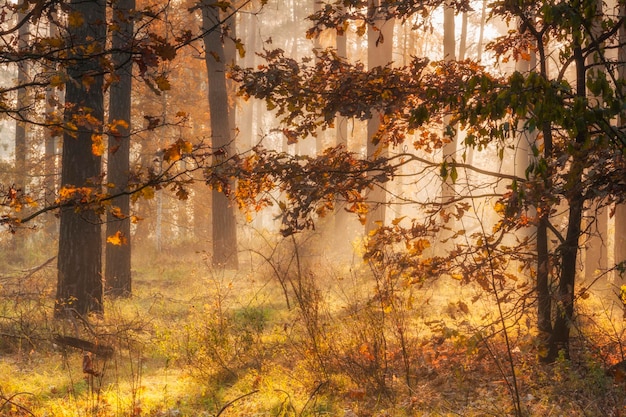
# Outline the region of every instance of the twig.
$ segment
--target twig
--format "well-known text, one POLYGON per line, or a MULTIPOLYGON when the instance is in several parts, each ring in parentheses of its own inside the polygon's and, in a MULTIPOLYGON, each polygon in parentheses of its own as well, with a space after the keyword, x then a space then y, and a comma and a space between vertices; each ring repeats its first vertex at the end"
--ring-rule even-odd
POLYGON ((298 416, 302 416, 304 412, 308 405, 311 401, 317 394, 322 387, 327 384, 328 381, 321 381, 314 390, 309 397, 307 401, 302 408, 298 416))
POLYGON ((27 272, 27 276, 26 274, 22 279, 25 280, 29 278, 34 274, 45 267, 57 258, 57 256, 53 256, 39 266, 27 270, 21 271, 23 272, 27 272))
POLYGON ((237 401, 246 397, 254 394, 258 392, 259 392, 259 390, 255 390, 248 393, 242 395, 230 401, 223 406, 216 415, 215 417, 219 417, 227 408, 237 401))
POLYGON ((2 410, 6 404, 10 404, 16 407, 34 417, 36 417, 34 413, 25 407, 13 401, 13 397, 14 398, 19 395, 34 395, 34 394, 26 392, 21 392, 13 394, 9 397, 5 397, 4 395, 0 395, 0 399, 4 400, 3 404, 1 405, 0 406, 0 410, 2 410))

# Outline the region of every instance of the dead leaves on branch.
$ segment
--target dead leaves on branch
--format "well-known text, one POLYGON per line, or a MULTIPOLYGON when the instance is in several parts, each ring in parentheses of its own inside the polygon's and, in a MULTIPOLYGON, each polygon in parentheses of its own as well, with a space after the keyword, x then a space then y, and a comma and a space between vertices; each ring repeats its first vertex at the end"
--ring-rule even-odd
POLYGON ((368 213, 364 193, 371 188, 374 180, 368 173, 373 172, 384 173, 390 179, 393 175, 393 169, 383 158, 373 161, 362 160, 342 147, 329 148, 317 157, 297 156, 269 150, 258 145, 250 155, 233 157, 207 170, 206 182, 212 187, 221 190, 232 197, 237 203, 238 207, 250 216, 268 206, 277 206, 280 210, 278 217, 281 222, 281 233, 286 236, 310 228, 314 228, 315 219, 326 215, 335 209, 338 200, 346 203, 346 209, 364 217, 368 213), (234 179, 236 182, 234 190, 228 188, 234 179))
MULTIPOLYGON (((231 77, 240 83, 239 94, 245 98, 252 97, 264 100, 269 110, 273 110, 281 121, 283 133, 291 144, 308 136, 316 136, 316 132, 333 126, 337 116, 366 120, 376 117, 380 119, 380 128, 373 141, 397 145, 404 143, 409 135, 422 132, 413 143, 416 149, 431 150, 441 148, 446 139, 440 135, 430 135, 433 126, 441 126, 444 115, 449 114, 452 109, 465 109, 477 100, 481 101, 502 86, 501 82, 487 74, 482 67, 473 62, 431 62, 426 59, 415 58, 409 65, 397 68, 390 65, 366 70, 362 63, 350 63, 342 59, 332 50, 316 51, 316 61, 298 62, 285 56, 284 50, 265 51, 262 55, 266 62, 255 69, 233 68, 231 77)), ((489 113, 474 118, 477 125, 488 124, 489 113)))

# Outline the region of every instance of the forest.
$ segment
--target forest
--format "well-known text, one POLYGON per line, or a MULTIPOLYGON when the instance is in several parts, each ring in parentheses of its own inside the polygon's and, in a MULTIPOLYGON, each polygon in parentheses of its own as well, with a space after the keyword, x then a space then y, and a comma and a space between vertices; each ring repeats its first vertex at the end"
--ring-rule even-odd
POLYGON ((0 0, 0 415, 10 417, 335 416, 339 417, 480 416, 626 416, 626 0, 0 0))

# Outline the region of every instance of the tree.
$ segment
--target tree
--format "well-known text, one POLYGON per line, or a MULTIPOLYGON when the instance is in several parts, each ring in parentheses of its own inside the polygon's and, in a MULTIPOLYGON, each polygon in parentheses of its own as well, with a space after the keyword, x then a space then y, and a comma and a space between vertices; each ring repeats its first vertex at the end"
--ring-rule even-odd
MULTIPOLYGON (((443 168, 445 172, 443 178, 441 194, 442 200, 442 204, 449 205, 453 203, 455 198, 455 179, 457 175, 454 162, 456 157, 457 145, 457 127, 455 123, 451 123, 452 118, 451 115, 444 115, 443 124, 445 142, 442 151, 443 168), (451 169, 448 173, 448 165, 451 169)), ((453 62, 457 59, 456 44, 455 7, 449 2, 444 2, 443 9, 444 24, 443 31, 443 58, 444 62, 453 62)), ((452 216, 449 221, 448 227, 454 227, 452 216)), ((442 240, 447 239, 442 234, 442 240)))
MULTIPOLYGON (((17 90, 17 114, 15 132, 15 187, 23 193, 27 193, 27 148, 28 144, 27 137, 27 124, 29 107, 28 98, 28 92, 26 86, 28 82, 28 72, 29 70, 27 61, 18 62, 17 69, 17 84, 22 87, 17 90)), ((22 53, 25 51, 29 40, 29 32, 30 26, 25 12, 26 8, 24 2, 18 6, 20 12, 17 15, 17 20, 25 22, 19 27, 18 34, 18 47, 22 53)), ((25 236, 22 234, 17 234, 13 240, 15 253, 14 259, 20 261, 24 259, 25 243, 25 236)))
MULTIPOLYGON (((235 72, 245 94, 260 98, 277 110, 286 134, 303 137, 321 126, 327 126, 338 115, 366 120, 375 111, 383 115, 378 132, 394 144, 413 143, 407 153, 377 159, 370 157, 340 168, 332 164, 333 151, 307 162, 302 170, 324 163, 337 169, 319 181, 320 190, 306 198, 293 189, 298 185, 283 174, 274 179, 288 195, 280 203, 287 208, 285 216, 290 222, 286 232, 294 232, 310 225, 310 217, 338 195, 346 195, 354 212, 363 217, 363 192, 371 187, 382 187, 404 165, 416 162, 416 182, 439 169, 444 178, 460 167, 480 174, 487 183, 463 185, 464 194, 456 194, 454 211, 445 213, 433 198, 413 201, 423 214, 406 220, 396 219, 373 238, 365 257, 371 260, 382 259, 391 244, 406 249, 392 255, 410 283, 446 274, 478 285, 501 300, 502 291, 513 297, 517 275, 506 268, 512 260, 537 279, 534 290, 539 302, 538 327, 549 336, 542 358, 551 363, 560 355, 569 356, 570 327, 575 320, 574 307, 577 296, 576 267, 581 239, 587 235, 581 223, 586 206, 621 203, 624 198, 624 159, 625 132, 613 122, 622 112, 623 97, 615 60, 606 55, 604 45, 621 48, 618 32, 624 23, 625 16, 604 16, 600 35, 590 31, 601 12, 596 0, 558 2, 497 2, 492 5, 491 18, 520 24, 488 45, 488 49, 500 63, 530 60, 532 50, 537 54, 537 68, 500 76, 473 62, 443 61, 433 63, 417 58, 407 66, 378 72, 338 61, 332 53, 323 54, 315 65, 297 62, 277 50, 265 53, 266 64, 258 69, 235 72), (437 165, 419 155, 419 151, 431 152, 446 145, 442 134, 434 132, 445 114, 465 130, 464 147, 476 149, 490 149, 500 158, 517 145, 520 133, 525 132, 531 140, 532 155, 522 177, 513 169, 502 172, 455 161, 437 165), (464 218, 480 204, 494 209, 492 217, 483 217, 481 229, 465 238, 466 245, 428 256, 425 251, 439 227, 451 217, 464 218), (587 57, 598 55, 600 60, 590 64, 587 57)), ((316 15, 316 24, 308 33, 312 36, 348 21, 372 22, 355 4, 350 7, 328 6, 316 15)), ((400 7, 380 6, 378 16, 406 17, 418 12, 425 15, 442 2, 408 3, 400 7)), ((284 156, 262 153, 247 175, 266 173, 268 158, 284 156)), ((467 230, 453 229, 454 236, 465 236, 467 230)), ((463 12, 467 6, 455 2, 456 12, 463 12)))
MULTIPOLYGON (((103 70, 101 60, 92 58, 95 53, 104 51, 106 38, 106 4, 104 0, 85 2, 81 0, 72 0, 68 6, 70 19, 68 40, 72 46, 69 64, 67 68, 65 124, 63 139, 62 172, 61 178, 62 188, 60 192, 64 199, 78 202, 100 192, 101 174, 101 158, 97 152, 93 152, 93 146, 102 143, 104 113, 103 96, 103 70)), ((100 207, 70 205, 61 208, 58 262, 58 280, 55 311, 58 316, 63 316, 66 310, 70 310, 82 315, 92 312, 103 312, 102 251, 100 207)))
MULTIPOLYGON (((368 51, 367 49, 368 69, 373 72, 383 71, 383 67, 390 65, 392 61, 394 20, 385 18, 378 13, 382 3, 377 0, 368 4, 368 16, 371 21, 367 29, 368 51)), ((384 134, 380 129, 383 114, 375 110, 367 122, 367 157, 374 159, 379 157, 383 158, 387 156, 389 144, 384 134)), ((368 199, 372 202, 372 212, 368 215, 365 230, 367 234, 385 222, 387 196, 384 184, 378 184, 370 191, 368 199)))
MULTIPOLYGON (((202 11, 203 35, 209 89, 208 96, 210 107, 210 114, 212 145, 215 151, 214 165, 220 165, 225 157, 233 154, 233 132, 230 125, 229 104, 228 90, 226 84, 226 66, 222 33, 223 22, 220 18, 219 8, 209 0, 201 2, 202 11)), ((237 238, 236 233, 236 220, 233 207, 225 193, 230 192, 232 184, 227 182, 213 189, 212 194, 213 253, 212 255, 213 265, 233 269, 238 268, 237 238)))
POLYGON ((107 221, 106 234, 113 241, 106 246, 105 277, 106 289, 113 295, 119 296, 130 295, 132 287, 131 277, 130 198, 128 187, 130 168, 131 95, 132 79, 132 57, 133 23, 131 13, 135 7, 135 0, 118 0, 113 3, 113 19, 112 48, 114 52, 112 59, 117 79, 110 87, 109 108, 109 122, 113 134, 109 135, 107 162, 107 181, 111 186, 110 192, 118 196, 112 202, 116 209, 107 211, 107 221))

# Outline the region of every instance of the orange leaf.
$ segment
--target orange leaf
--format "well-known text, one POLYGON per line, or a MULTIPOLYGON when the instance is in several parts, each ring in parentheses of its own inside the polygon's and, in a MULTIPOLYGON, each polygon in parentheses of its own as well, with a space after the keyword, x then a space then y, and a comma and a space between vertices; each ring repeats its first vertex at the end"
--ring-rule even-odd
POLYGON ((110 243, 116 246, 119 246, 124 245, 128 243, 127 239, 122 232, 118 231, 115 234, 107 237, 107 243, 110 243))
POLYGON ((92 153, 96 156, 102 156, 104 153, 105 148, 103 138, 103 136, 99 134, 92 134, 92 153))

